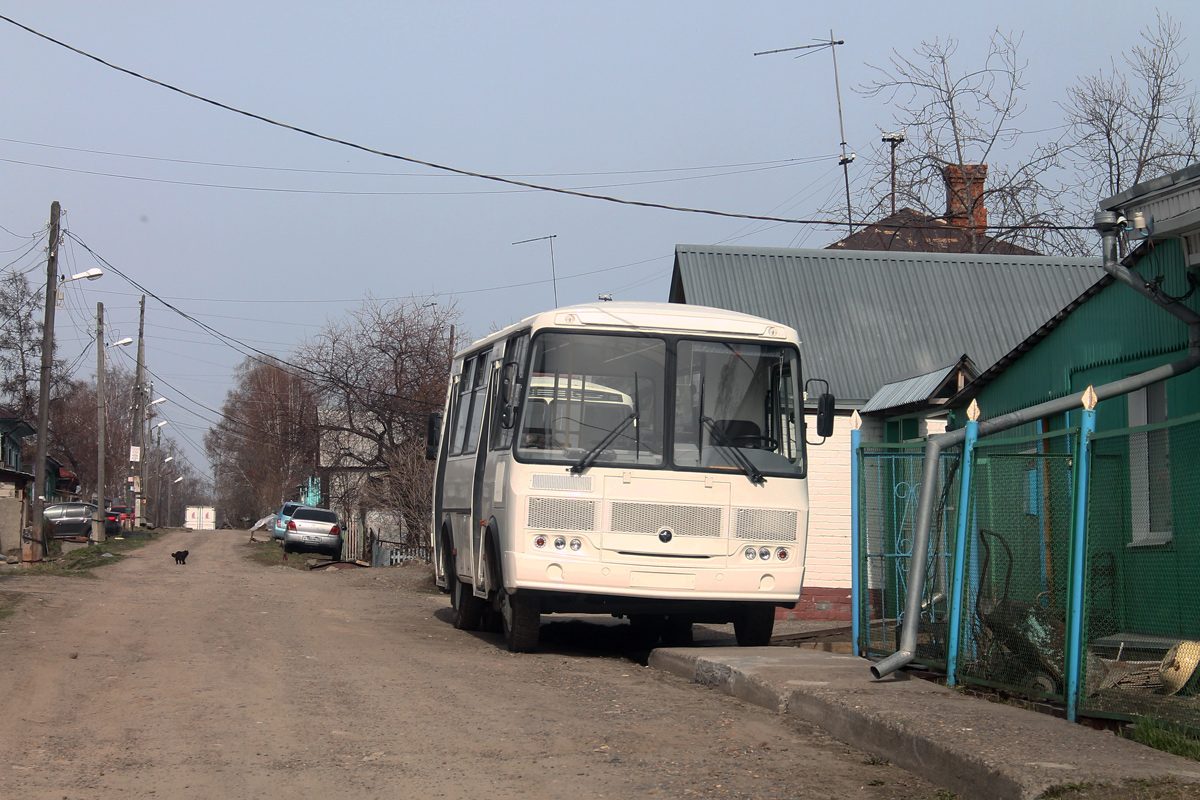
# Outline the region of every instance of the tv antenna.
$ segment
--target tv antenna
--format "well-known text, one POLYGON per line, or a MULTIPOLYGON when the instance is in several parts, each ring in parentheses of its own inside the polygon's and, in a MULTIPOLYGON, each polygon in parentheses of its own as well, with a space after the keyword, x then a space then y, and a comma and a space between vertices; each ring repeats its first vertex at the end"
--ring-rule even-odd
POLYGON ((847 144, 845 135, 836 56, 836 46, 845 44, 844 40, 835 40, 832 28, 828 40, 817 40, 811 44, 758 52, 754 53, 755 56, 798 51, 805 51, 794 57, 799 58, 828 47, 832 55, 841 142, 841 156, 838 163, 843 169, 845 185, 847 208, 847 223, 850 234, 853 234, 852 206, 851 201, 848 167, 856 158, 856 154, 852 152, 847 153, 847 144))
POLYGON ((549 235, 547 236, 537 237, 511 243, 517 245, 539 241, 548 240, 550 244, 550 249, 552 272, 552 283, 554 295, 555 309, 558 305, 556 282, 556 275, 554 257, 553 241, 557 235, 549 235))

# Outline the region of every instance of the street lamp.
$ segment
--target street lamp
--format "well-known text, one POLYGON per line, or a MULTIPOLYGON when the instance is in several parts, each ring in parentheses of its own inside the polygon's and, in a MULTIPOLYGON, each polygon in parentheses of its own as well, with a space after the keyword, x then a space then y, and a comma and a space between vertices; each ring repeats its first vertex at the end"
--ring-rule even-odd
MULTIPOLYGON (((165 465, 174 460, 174 456, 167 456, 162 462, 158 470, 157 488, 157 492, 155 496, 156 512, 156 523, 160 528, 162 525, 162 507, 161 498, 162 492, 163 476, 165 465)), ((161 440, 159 443, 159 450, 161 454, 161 440)), ((160 429, 165 422, 159 424, 160 429)))
POLYGON ((91 541, 96 544, 105 542, 106 536, 105 529, 107 504, 106 489, 106 424, 105 367, 106 352, 109 348, 129 345, 134 341, 130 336, 115 342, 104 344, 103 303, 97 302, 97 495, 97 508, 93 522, 91 541))
POLYGON ((183 476, 179 476, 168 485, 168 496, 167 519, 167 525, 170 525, 172 506, 172 490, 174 485, 182 482, 184 478, 183 476))

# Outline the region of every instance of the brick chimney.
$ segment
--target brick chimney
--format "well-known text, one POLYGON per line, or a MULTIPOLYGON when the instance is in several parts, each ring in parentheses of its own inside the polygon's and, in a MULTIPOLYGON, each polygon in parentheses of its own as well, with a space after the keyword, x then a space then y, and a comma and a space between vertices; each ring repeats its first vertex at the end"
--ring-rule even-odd
POLYGON ((962 228, 974 228, 977 235, 986 235, 987 223, 987 212, 983 198, 984 187, 988 169, 987 164, 975 165, 951 165, 944 166, 943 173, 947 195, 946 221, 952 226, 962 228))

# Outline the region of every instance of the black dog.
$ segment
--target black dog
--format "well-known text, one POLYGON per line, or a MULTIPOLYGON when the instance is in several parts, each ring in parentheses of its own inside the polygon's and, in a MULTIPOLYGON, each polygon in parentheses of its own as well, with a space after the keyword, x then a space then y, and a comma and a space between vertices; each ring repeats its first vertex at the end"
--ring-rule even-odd
POLYGON ((171 554, 175 560, 176 564, 185 564, 189 551, 184 550, 182 551, 177 551, 171 554))

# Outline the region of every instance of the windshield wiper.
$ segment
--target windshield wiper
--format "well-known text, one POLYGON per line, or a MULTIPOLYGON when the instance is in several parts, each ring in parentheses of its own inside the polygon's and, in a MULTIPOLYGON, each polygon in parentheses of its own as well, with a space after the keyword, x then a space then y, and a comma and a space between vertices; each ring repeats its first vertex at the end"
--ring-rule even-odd
POLYGON ((571 474, 580 474, 590 467, 598 457, 630 424, 638 419, 638 413, 635 411, 630 414, 609 432, 606 436, 583 455, 570 469, 571 474))
POLYGON ((752 484, 765 484, 765 478, 761 472, 740 449, 732 444, 712 418, 701 415, 700 420, 706 426, 717 445, 726 447, 733 459, 746 475, 752 484))

